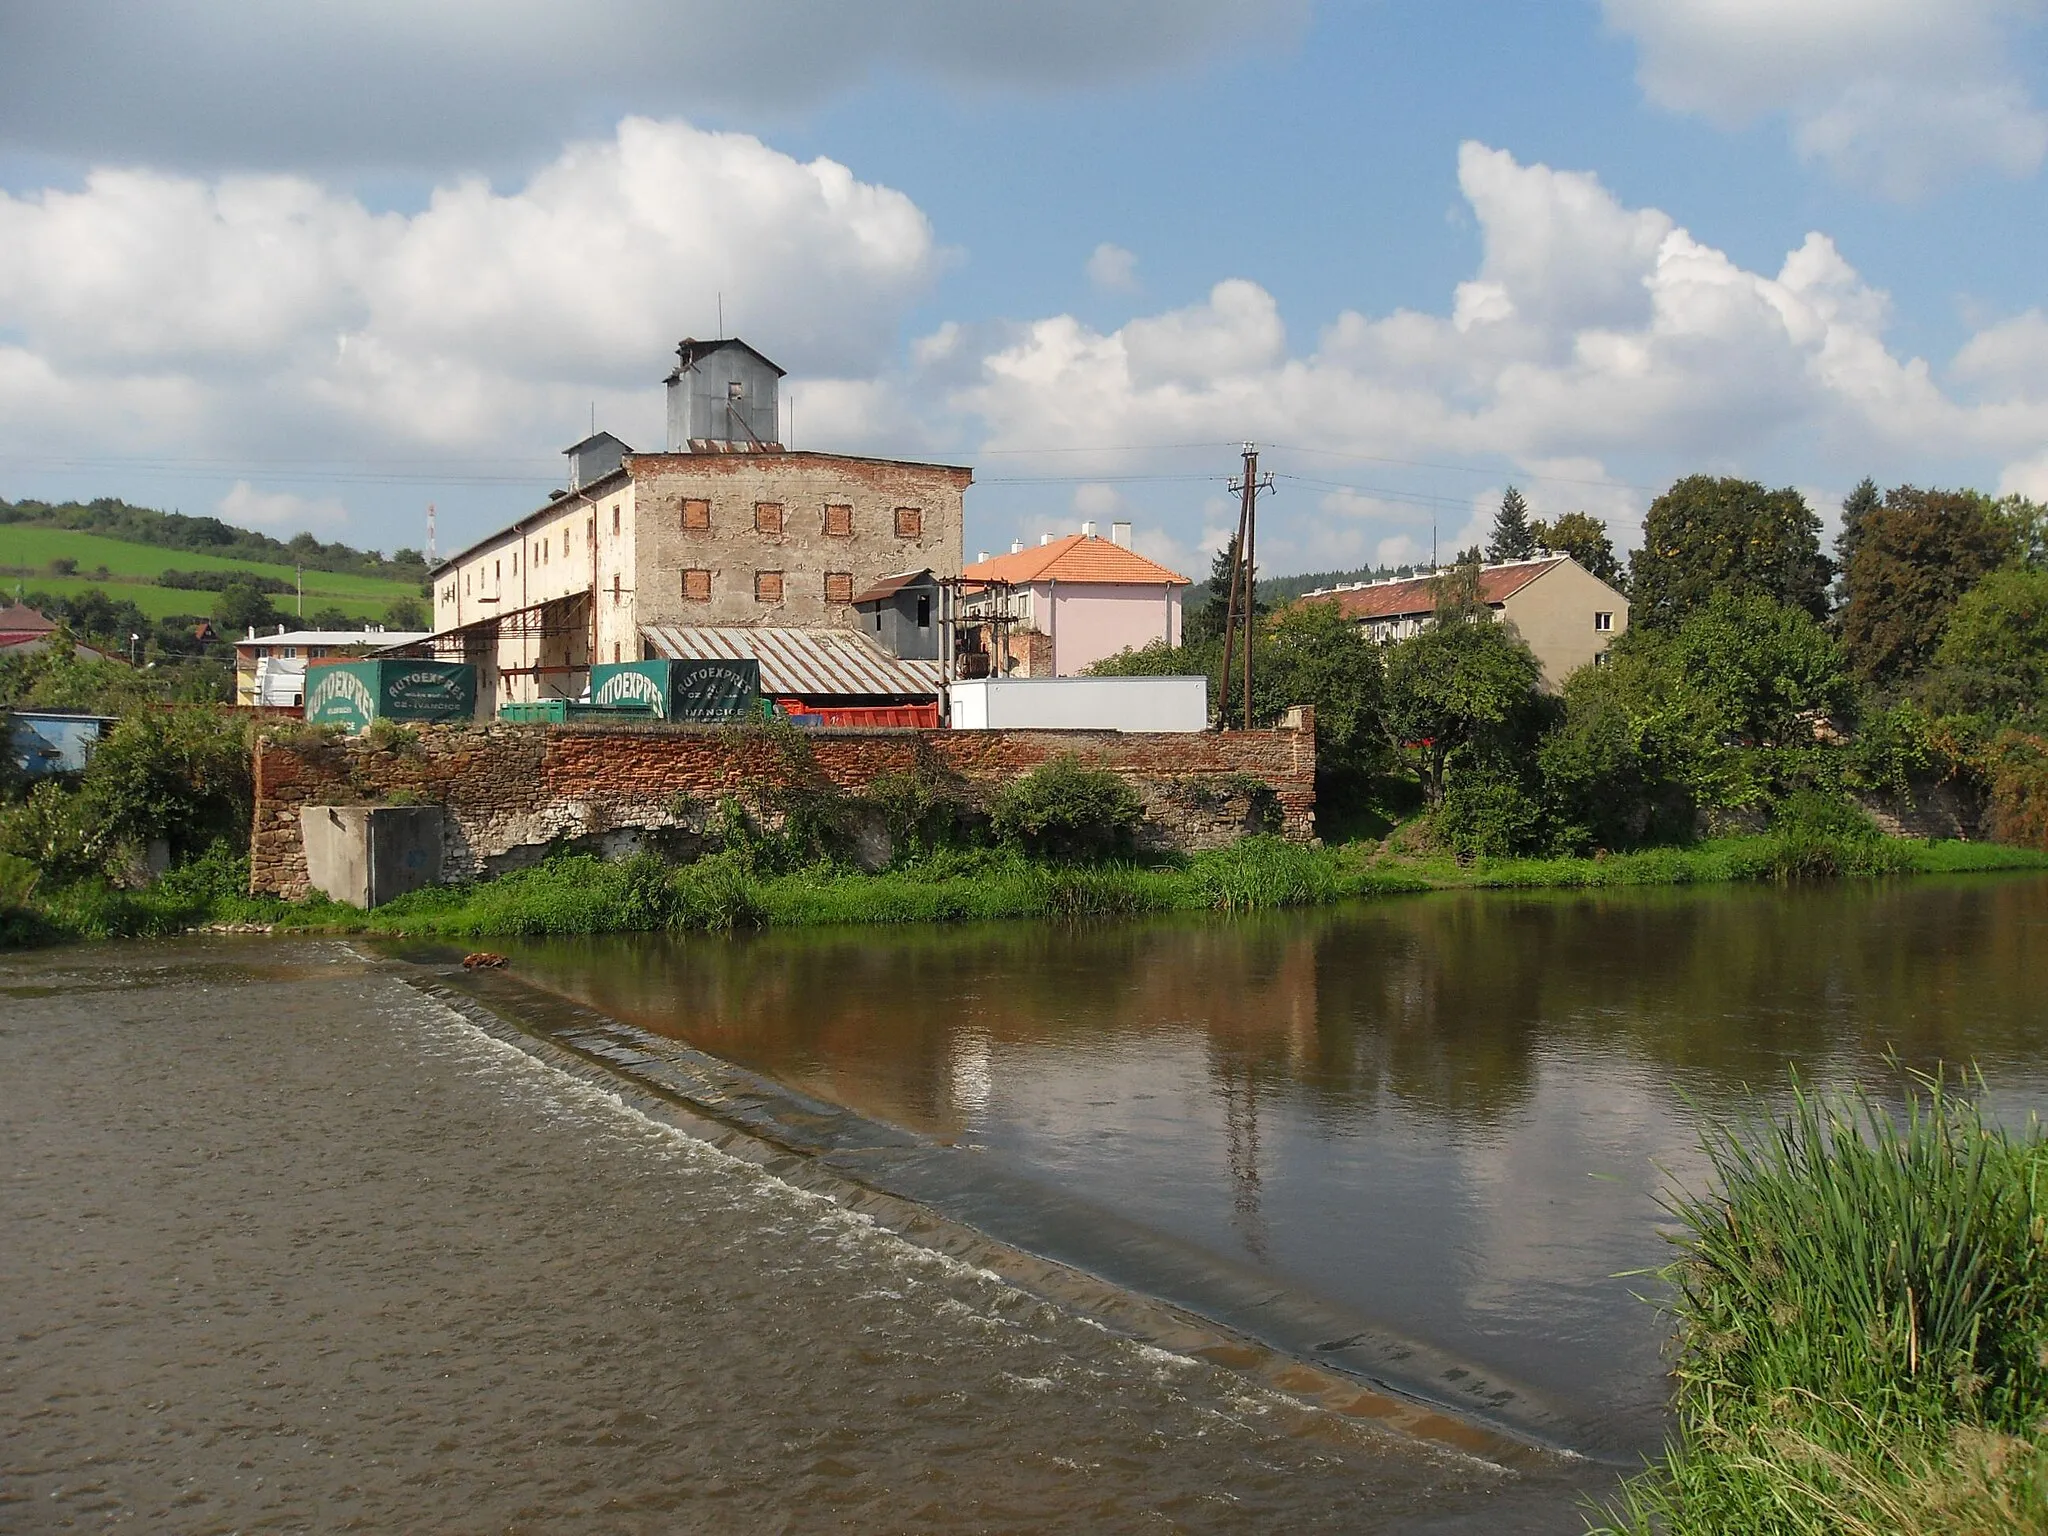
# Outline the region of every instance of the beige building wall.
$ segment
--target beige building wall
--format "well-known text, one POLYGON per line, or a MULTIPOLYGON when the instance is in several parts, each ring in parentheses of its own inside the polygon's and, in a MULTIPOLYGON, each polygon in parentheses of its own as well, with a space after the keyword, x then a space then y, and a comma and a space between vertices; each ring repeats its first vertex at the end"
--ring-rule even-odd
POLYGON ((525 669, 641 659, 641 624, 839 627, 855 622, 850 599, 882 576, 928 567, 941 577, 958 576, 963 557, 966 468, 808 453, 631 454, 622 469, 560 498, 461 554, 436 574, 434 628, 442 632, 584 593, 592 595, 587 625, 577 635, 504 633, 463 656, 479 668, 479 712, 492 715, 503 702, 577 695, 587 678, 564 670, 523 676, 525 669))
POLYGON ((627 460, 639 513, 629 580, 637 573, 637 624, 841 627, 856 622, 849 600, 885 575, 928 568, 942 578, 958 576, 964 556, 964 492, 973 478, 966 468, 819 454, 791 452, 735 455, 639 454, 627 460))
POLYGON ((1564 559, 1503 600, 1500 617, 1513 624, 1543 666, 1543 687, 1554 692, 1573 671, 1594 661, 1628 625, 1628 599, 1573 561, 1564 559))

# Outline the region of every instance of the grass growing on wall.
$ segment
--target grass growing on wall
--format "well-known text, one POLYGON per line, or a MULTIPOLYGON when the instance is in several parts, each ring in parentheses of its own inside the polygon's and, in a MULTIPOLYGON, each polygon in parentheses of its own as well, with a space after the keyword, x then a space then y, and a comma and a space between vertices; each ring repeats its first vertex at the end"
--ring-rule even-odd
POLYGON ((1796 1096, 1783 1119, 1718 1125, 1706 1134, 1715 1192, 1675 1202, 1680 1257, 1665 1273, 1678 1298, 1677 1435, 1661 1465, 1628 1484, 1606 1532, 1673 1536, 1886 1533, 1915 1536, 2048 1530, 2048 1152, 2037 1125, 2017 1136, 1987 1124, 1975 1102, 1929 1082, 1899 1117, 1860 1092, 1796 1096))

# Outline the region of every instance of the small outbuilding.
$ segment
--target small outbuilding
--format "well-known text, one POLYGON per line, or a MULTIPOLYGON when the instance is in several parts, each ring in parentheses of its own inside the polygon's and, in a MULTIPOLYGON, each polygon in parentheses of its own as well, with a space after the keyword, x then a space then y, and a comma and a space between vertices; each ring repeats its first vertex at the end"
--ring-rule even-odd
POLYGON ((941 586, 931 570, 924 569, 884 577, 852 599, 862 632, 885 652, 902 660, 937 661, 941 656, 941 586))

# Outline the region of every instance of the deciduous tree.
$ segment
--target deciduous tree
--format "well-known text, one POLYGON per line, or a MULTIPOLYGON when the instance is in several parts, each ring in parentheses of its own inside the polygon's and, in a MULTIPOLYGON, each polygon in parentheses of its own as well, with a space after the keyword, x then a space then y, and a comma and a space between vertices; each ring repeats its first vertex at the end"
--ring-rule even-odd
POLYGON ((1620 590, 1626 578, 1605 524, 1581 510, 1564 514, 1550 522, 1536 521, 1530 526, 1540 546, 1569 556, 1592 574, 1620 590))
POLYGON ((1841 617, 1842 642, 1853 670, 1870 683, 1899 682, 1923 670, 1933 658, 1950 615, 1960 598, 1977 582, 2018 553, 2018 535, 2011 520, 2001 515, 1992 500, 1974 491, 1923 490, 1906 485, 1887 492, 1883 504, 1860 515, 1846 581, 1848 600, 1841 617))
POLYGON ((1507 626, 1483 619, 1435 621, 1423 632, 1390 648, 1386 662, 1387 723, 1394 740, 1419 749, 1421 778, 1427 800, 1433 808, 1443 800, 1446 769, 1453 755, 1485 746, 1490 737, 1508 732, 1534 700, 1541 669, 1529 647, 1507 626))
POLYGON ((1762 596, 1822 619, 1828 613, 1827 592, 1832 566, 1819 547, 1820 522, 1797 492, 1789 488, 1772 491, 1755 482, 1695 474, 1679 481, 1653 502, 1645 521, 1645 543, 1631 558, 1632 624, 1673 631, 1717 592, 1762 596))

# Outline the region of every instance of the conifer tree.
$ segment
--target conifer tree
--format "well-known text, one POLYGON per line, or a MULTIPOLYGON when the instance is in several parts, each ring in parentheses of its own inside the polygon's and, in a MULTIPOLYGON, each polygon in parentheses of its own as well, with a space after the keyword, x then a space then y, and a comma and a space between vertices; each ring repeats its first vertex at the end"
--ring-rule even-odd
POLYGON ((1510 484, 1505 492, 1495 518, 1486 556, 1493 561, 1519 560, 1534 556, 1538 542, 1530 526, 1526 502, 1518 490, 1510 484))

